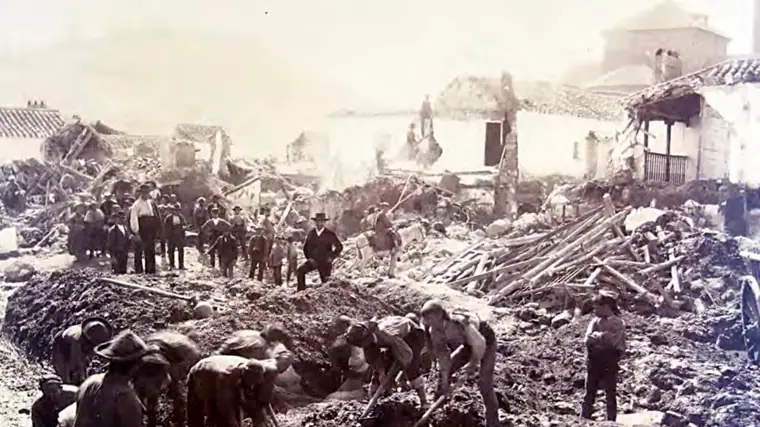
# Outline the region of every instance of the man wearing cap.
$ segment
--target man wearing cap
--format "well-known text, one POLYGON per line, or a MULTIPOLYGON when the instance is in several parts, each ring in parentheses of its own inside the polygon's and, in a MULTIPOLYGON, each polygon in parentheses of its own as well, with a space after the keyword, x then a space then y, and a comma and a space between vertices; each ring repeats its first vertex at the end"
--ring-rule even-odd
POLYGON ((306 274, 317 269, 321 282, 324 283, 328 280, 331 274, 333 260, 341 254, 343 247, 336 234, 331 230, 325 227, 327 219, 325 213, 318 213, 312 218, 316 225, 307 235, 303 250, 306 260, 297 270, 297 290, 304 290, 306 274))
POLYGON ((283 326, 279 324, 271 324, 266 326, 262 332, 254 330, 242 330, 234 332, 220 347, 217 353, 221 355, 227 355, 238 356, 252 359, 261 360, 272 359, 276 361, 277 368, 279 372, 283 372, 291 366, 293 361, 293 354, 288 349, 288 345, 292 345, 291 339, 285 331, 283 326))
POLYGON ((403 316, 388 316, 376 322, 371 321, 367 323, 353 323, 346 332, 346 339, 349 344, 363 348, 368 363, 378 372, 369 391, 374 395, 374 390, 381 384, 387 375, 396 375, 390 371, 394 364, 400 365, 417 394, 422 408, 428 406, 424 387, 423 366, 422 354, 426 344, 425 332, 412 318, 403 316))
POLYGON ((52 352, 52 364, 55 371, 62 379, 65 384, 80 385, 86 377, 86 371, 92 357, 95 346, 109 340, 112 335, 112 327, 105 319, 92 317, 84 320, 81 324, 71 326, 60 332, 54 338, 52 352))
POLYGON ((334 318, 328 331, 328 338, 329 346, 327 350, 328 359, 330 359, 331 369, 337 372, 335 375, 341 379, 341 385, 337 391, 330 397, 338 399, 340 395, 351 394, 358 389, 362 390, 368 376, 370 367, 365 358, 364 352, 362 348, 349 343, 347 338, 346 333, 353 324, 358 322, 345 314, 334 318))
POLYGON ((214 208, 218 209, 219 217, 223 218, 227 218, 227 211, 222 201, 222 197, 217 194, 212 196, 211 202, 208 206, 208 211, 211 216, 212 211, 214 208))
POLYGON ((168 206, 168 212, 164 220, 163 228, 164 234, 164 239, 167 243, 168 247, 168 255, 169 267, 172 271, 177 266, 180 270, 184 270, 185 225, 185 218, 180 214, 179 205, 175 204, 168 206), (175 261, 175 253, 176 255, 176 264, 175 261))
POLYGON ((243 414, 252 418, 254 427, 264 426, 267 418, 267 411, 272 401, 275 381, 278 374, 277 363, 274 359, 259 360, 229 355, 214 355, 203 359, 193 366, 188 376, 188 408, 187 413, 188 427, 203 427, 207 425, 217 427, 243 427, 243 414))
POLYGON ((33 404, 31 408, 31 413, 32 427, 58 427, 58 416, 59 412, 76 401, 78 387, 71 385, 65 385, 59 376, 55 375, 46 375, 40 379, 39 385, 42 395, 33 404))
POLYGON ((156 273, 156 240, 161 234, 161 218, 155 201, 150 199, 151 186, 147 184, 140 185, 140 198, 133 203, 130 212, 129 225, 136 238, 135 261, 135 272, 152 274, 156 273), (145 261, 143 266, 143 257, 145 261))
POLYGON ((263 234, 266 239, 265 262, 266 262, 271 249, 276 233, 275 227, 273 223, 270 219, 270 215, 271 211, 269 207, 265 206, 260 209, 262 217, 260 223, 263 229, 263 234))
POLYGON ((201 228, 201 234, 208 237, 208 241, 212 246, 209 248, 208 253, 210 257, 210 264, 213 269, 216 264, 216 260, 218 251, 216 243, 220 237, 231 229, 231 224, 220 217, 220 208, 213 206, 210 209, 210 218, 201 228))
POLYGON ((95 353, 109 362, 105 373, 91 376, 82 384, 79 390, 77 402, 75 427, 143 427, 143 406, 131 382, 142 358, 152 352, 145 342, 132 332, 128 330, 120 333, 112 341, 101 344, 95 349, 95 353))
POLYGON ((448 313, 439 300, 429 300, 423 306, 421 313, 426 332, 430 339, 429 346, 437 361, 440 369, 436 397, 449 394, 451 390, 450 384, 451 376, 464 366, 466 376, 472 377, 479 372, 478 386, 484 401, 487 427, 500 427, 498 415, 498 401, 495 393, 493 381, 496 355, 496 337, 492 328, 473 313, 448 313), (456 349, 453 353, 450 349, 456 349))
POLYGON ((206 205, 205 198, 199 196, 193 209, 192 220, 194 229, 198 232, 197 240, 197 244, 196 244, 199 254, 203 254, 203 249, 206 236, 205 237, 201 231, 203 226, 210 218, 210 214, 206 205))
POLYGON ((248 226, 246 217, 242 213, 242 208, 239 206, 234 206, 233 211, 233 215, 230 220, 231 226, 231 230, 233 234, 241 246, 241 251, 243 254, 243 258, 247 260, 248 256, 245 246, 247 240, 246 237, 248 226))
POLYGON ((114 223, 109 229, 107 233, 106 243, 106 247, 111 259, 112 270, 116 274, 126 274, 131 238, 129 232, 124 224, 125 218, 125 214, 122 210, 118 210, 114 215, 114 223))
POLYGON ((253 234, 248 243, 247 252, 250 259, 249 278, 263 281, 266 262, 267 241, 263 234, 263 227, 256 223, 253 227, 253 234), (258 276, 256 273, 258 268, 258 276))
POLYGON ((195 342, 185 335, 169 331, 161 331, 148 336, 145 340, 148 347, 157 349, 158 353, 143 357, 140 366, 134 376, 134 383, 138 393, 146 403, 146 411, 148 415, 148 427, 155 427, 158 401, 163 389, 163 382, 168 378, 168 396, 172 403, 174 423, 175 427, 184 427, 186 411, 186 382, 189 371, 202 357, 201 350, 195 342))
POLYGON ((591 419, 594 403, 598 389, 603 388, 605 392, 607 420, 615 422, 617 414, 616 386, 619 367, 619 361, 625 350, 625 324, 619 316, 615 294, 603 290, 593 299, 595 315, 587 329, 585 337, 585 343, 587 351, 587 366, 586 391, 581 410, 581 417, 591 419))
POLYGON ((92 259, 98 251, 102 254, 104 250, 105 237, 104 235, 105 219, 105 214, 101 211, 97 202, 94 201, 88 205, 88 210, 84 217, 85 225, 85 231, 88 241, 87 248, 89 252, 89 258, 92 259))

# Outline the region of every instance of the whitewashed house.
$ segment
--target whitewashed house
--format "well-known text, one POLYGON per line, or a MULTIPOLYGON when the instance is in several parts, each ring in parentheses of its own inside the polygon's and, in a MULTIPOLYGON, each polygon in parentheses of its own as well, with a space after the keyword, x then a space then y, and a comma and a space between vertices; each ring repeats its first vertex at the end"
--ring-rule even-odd
POLYGON ((641 167, 634 172, 642 179, 680 183, 696 179, 730 178, 734 182, 742 182, 760 185, 760 168, 756 167, 760 153, 760 56, 729 59, 696 72, 647 88, 628 97, 624 102, 630 117, 640 122, 642 129, 649 131, 639 138, 645 148, 642 153, 641 167))
POLYGON ((0 151, 0 160, 9 160, 34 157, 40 157, 43 142, 63 127, 64 121, 59 111, 45 107, 43 103, 29 103, 27 107, 0 107, 0 143, 2 147, 0 151))

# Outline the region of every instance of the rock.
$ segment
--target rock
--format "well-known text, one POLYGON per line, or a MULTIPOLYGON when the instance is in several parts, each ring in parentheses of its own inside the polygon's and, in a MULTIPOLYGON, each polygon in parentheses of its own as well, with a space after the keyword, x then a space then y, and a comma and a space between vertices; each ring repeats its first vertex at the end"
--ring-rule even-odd
POLYGON ((573 317, 571 313, 567 311, 565 311, 552 318, 551 323, 552 327, 559 328, 570 323, 571 323, 573 317))
POLYGON ((689 422, 684 415, 676 412, 671 411, 667 411, 663 417, 661 423, 662 425, 670 427, 684 427, 688 426, 689 422))
POLYGON ((31 277, 35 275, 37 271, 35 267, 28 263, 21 261, 15 261, 4 271, 3 276, 4 281, 12 283, 23 282, 28 281, 31 277))
POLYGON ((207 318, 212 316, 214 312, 213 306, 208 302, 204 301, 198 303, 193 310, 194 316, 198 319, 202 319, 207 318))
POLYGON ((438 186, 443 189, 455 194, 459 192, 461 179, 455 174, 448 171, 445 171, 440 180, 438 186))
POLYGON ((662 398, 662 392, 659 388, 655 387, 652 387, 649 391, 649 392, 646 399, 648 405, 651 405, 659 402, 662 398))
POLYGON ((504 234, 511 228, 511 224, 508 220, 504 219, 497 219, 489 225, 486 229, 486 236, 490 238, 495 238, 500 236, 504 234))

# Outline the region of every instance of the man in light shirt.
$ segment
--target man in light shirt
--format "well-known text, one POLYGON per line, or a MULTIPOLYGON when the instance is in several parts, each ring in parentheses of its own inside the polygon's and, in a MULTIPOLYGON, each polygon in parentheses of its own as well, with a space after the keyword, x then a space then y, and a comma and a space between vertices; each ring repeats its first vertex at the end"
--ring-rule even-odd
POLYGON ((135 201, 131 208, 130 214, 129 225, 136 238, 135 259, 135 272, 153 274, 156 272, 155 253, 156 240, 160 233, 161 229, 161 225, 160 216, 155 201, 150 199, 151 186, 144 184, 140 186, 140 198, 135 201), (145 260, 143 266, 143 257, 145 260))

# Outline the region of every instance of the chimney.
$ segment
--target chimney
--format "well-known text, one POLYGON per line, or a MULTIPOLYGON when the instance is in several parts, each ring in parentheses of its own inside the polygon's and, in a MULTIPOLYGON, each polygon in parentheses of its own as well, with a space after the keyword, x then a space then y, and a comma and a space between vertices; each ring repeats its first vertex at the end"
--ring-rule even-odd
POLYGON ((752 53, 760 53, 760 0, 753 0, 753 13, 752 36, 752 53))

